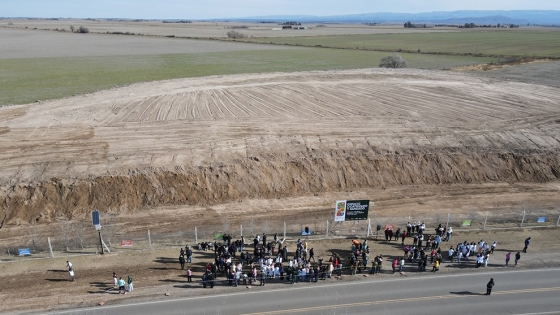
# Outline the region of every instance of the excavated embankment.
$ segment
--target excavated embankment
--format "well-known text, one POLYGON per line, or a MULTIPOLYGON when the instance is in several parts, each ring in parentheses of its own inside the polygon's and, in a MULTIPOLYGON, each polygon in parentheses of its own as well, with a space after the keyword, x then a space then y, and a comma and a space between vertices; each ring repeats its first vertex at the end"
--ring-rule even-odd
POLYGON ((415 185, 473 184, 493 182, 541 183, 556 180, 560 177, 560 90, 554 87, 502 81, 442 71, 361 69, 344 71, 256 74, 151 82, 48 102, 0 109, 0 219, 7 223, 47 222, 59 218, 85 217, 93 209, 121 213, 174 205, 203 205, 225 203, 237 200, 304 196, 317 193, 415 185))
POLYGON ((194 168, 178 173, 166 171, 144 172, 126 176, 102 176, 89 180, 54 179, 48 182, 16 185, 2 191, 2 205, 9 221, 20 219, 28 222, 50 220, 58 216, 69 217, 87 214, 93 209, 108 209, 113 213, 163 205, 202 204, 217 203, 246 198, 267 198, 303 195, 310 193, 365 188, 376 188, 415 184, 436 184, 502 182, 545 182, 558 179, 560 175, 560 160, 558 152, 517 152, 513 153, 483 152, 381 152, 359 150, 354 152, 325 151, 326 158, 306 158, 287 161, 262 160, 257 157, 232 165, 222 165, 194 168))

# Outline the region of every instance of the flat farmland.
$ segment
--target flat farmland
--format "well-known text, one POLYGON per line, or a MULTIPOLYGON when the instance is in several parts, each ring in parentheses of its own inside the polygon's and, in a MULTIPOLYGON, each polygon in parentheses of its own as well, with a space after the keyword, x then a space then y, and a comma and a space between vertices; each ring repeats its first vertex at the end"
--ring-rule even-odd
MULTIPOLYGON (((367 68, 377 66, 386 53, 369 51, 313 48, 232 42, 195 40, 175 38, 97 34, 79 34, 34 30, 0 28, 0 40, 7 44, 0 54, 0 105, 29 103, 38 100, 55 99, 140 82, 179 78, 242 73, 250 73, 367 68)), ((442 56, 419 54, 404 54, 411 68, 442 69, 489 62, 495 59, 466 56, 442 56)))
MULTIPOLYGON (((282 30, 280 25, 276 23, 252 23, 230 22, 208 22, 178 23, 164 23, 160 21, 145 21, 141 22, 135 21, 91 20, 66 19, 52 20, 25 20, 6 20, 0 21, 0 26, 7 26, 11 22, 10 28, 23 28, 45 30, 63 29, 69 32, 71 24, 76 27, 82 26, 86 27, 93 33, 127 32, 137 34, 160 36, 171 36, 197 38, 227 38, 227 32, 234 29, 250 37, 273 37, 296 36, 322 36, 333 35, 366 34, 405 33, 411 32, 400 25, 369 26, 361 24, 328 24, 304 23, 305 30, 282 30)), ((428 28, 430 29, 415 30, 414 33, 425 32, 457 32, 462 30, 455 28, 428 28)))
POLYGON ((560 31, 553 29, 535 29, 522 28, 518 29, 489 30, 481 29, 459 32, 433 33, 416 33, 412 31, 406 33, 365 35, 291 37, 255 38, 245 39, 249 42, 257 42, 309 46, 321 46, 351 49, 365 49, 391 51, 419 51, 426 53, 504 55, 509 56, 527 56, 560 58, 560 31))

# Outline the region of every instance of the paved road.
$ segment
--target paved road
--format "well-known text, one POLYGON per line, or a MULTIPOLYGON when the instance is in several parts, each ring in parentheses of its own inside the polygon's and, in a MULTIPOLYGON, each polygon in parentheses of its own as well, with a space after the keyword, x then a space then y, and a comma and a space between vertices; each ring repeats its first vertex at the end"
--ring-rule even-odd
MULTIPOLYGON (((394 279, 377 279, 371 277, 362 281, 332 283, 304 283, 270 286, 232 289, 233 293, 161 301, 99 307, 81 310, 86 314, 156 314, 160 315, 167 314, 248 314, 252 315, 291 314, 323 314, 327 315, 344 314, 466 314, 560 314, 560 268, 551 269, 498 271, 494 272, 475 272, 456 274, 426 275, 408 274, 404 276, 396 275, 394 279), (492 276, 496 284, 491 296, 485 296, 486 284, 492 276)), ((56 314, 82 314, 77 310, 68 310, 56 314)))

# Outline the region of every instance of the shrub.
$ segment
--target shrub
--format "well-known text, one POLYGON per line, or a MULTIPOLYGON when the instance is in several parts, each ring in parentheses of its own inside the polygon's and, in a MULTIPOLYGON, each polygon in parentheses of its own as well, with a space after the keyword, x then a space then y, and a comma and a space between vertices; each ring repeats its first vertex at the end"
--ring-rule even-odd
POLYGON ((78 34, 79 33, 89 33, 89 29, 85 27, 81 26, 77 29, 78 34))
POLYGON ((245 38, 246 36, 245 34, 235 31, 229 31, 227 34, 228 38, 245 38))
POLYGON ((380 65, 379 63, 379 67, 386 68, 407 68, 407 62, 397 53, 393 53, 392 55, 385 57, 382 59, 380 65))

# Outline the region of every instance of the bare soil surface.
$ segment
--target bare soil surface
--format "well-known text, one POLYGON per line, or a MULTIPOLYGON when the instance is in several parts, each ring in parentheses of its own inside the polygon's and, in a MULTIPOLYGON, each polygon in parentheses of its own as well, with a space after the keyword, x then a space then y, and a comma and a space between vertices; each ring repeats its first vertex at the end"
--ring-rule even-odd
POLYGON ((560 70, 560 61, 545 61, 543 62, 535 62, 513 66, 507 66, 499 67, 486 71, 477 71, 476 74, 485 77, 508 81, 521 82, 531 84, 547 85, 556 87, 560 87, 560 82, 558 74, 560 70))
POLYGON ((0 174, 0 205, 6 225, 27 222, 48 222, 58 218, 83 217, 95 208, 115 213, 137 212, 151 207, 219 204, 246 199, 268 199, 405 186, 498 183, 545 183, 557 180, 560 175, 559 158, 560 93, 558 88, 489 79, 459 73, 416 70, 365 70, 223 76, 144 83, 45 103, 0 108, 0 154, 3 164, 0 174))

